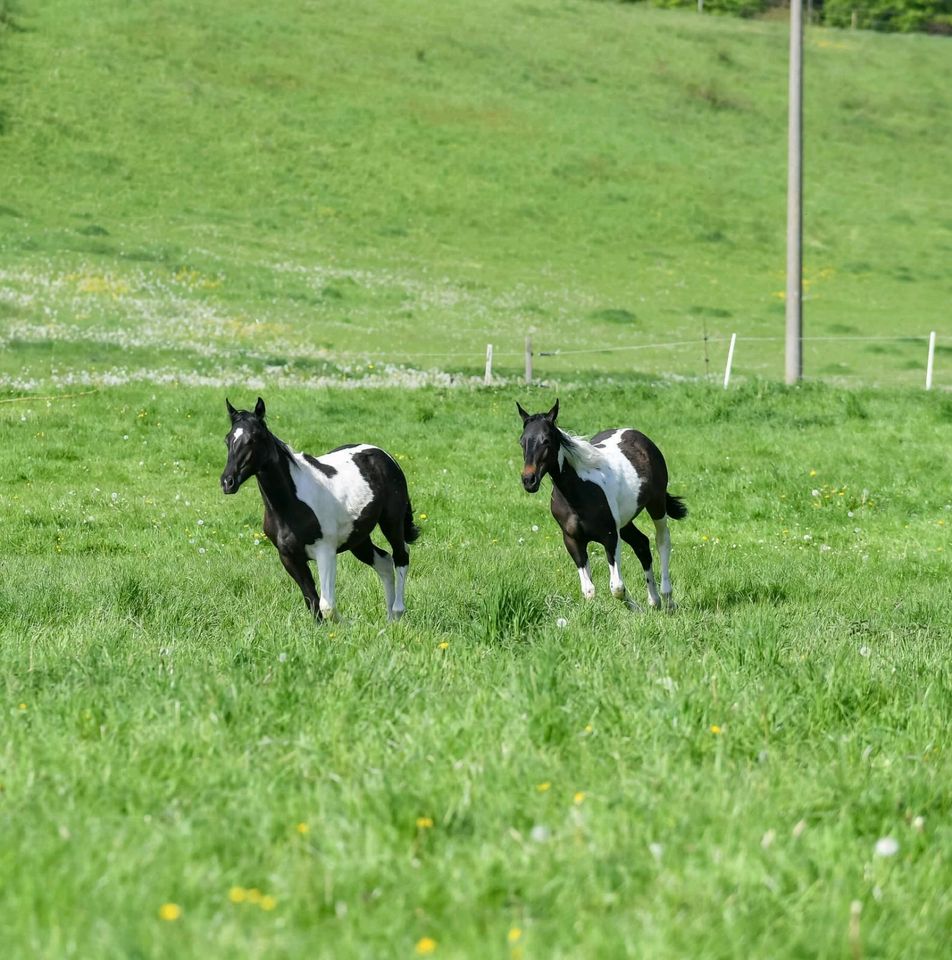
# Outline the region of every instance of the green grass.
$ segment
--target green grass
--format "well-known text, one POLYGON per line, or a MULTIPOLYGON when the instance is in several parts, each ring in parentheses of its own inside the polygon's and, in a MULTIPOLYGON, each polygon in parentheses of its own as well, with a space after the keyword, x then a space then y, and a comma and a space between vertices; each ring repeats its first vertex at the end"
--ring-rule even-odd
MULTIPOLYGON (((350 558, 342 558, 338 598, 346 622, 316 627, 269 545, 260 542, 260 500, 252 485, 232 499, 217 491, 227 422, 220 390, 146 385, 53 401, 0 404, 0 438, 9 468, 0 503, 4 524, 0 602, 0 837, 0 933, 9 956, 54 957, 410 957, 424 936, 446 957, 839 957, 849 954, 850 903, 861 902, 860 949, 865 957, 940 957, 951 917, 949 720, 952 684, 947 653, 950 579, 948 474, 952 409, 944 396, 750 386, 728 394, 701 386, 580 388, 562 399, 564 427, 582 432, 633 421, 661 442, 692 515, 673 529, 677 615, 630 614, 608 594, 606 561, 595 555, 596 600, 585 604, 545 501, 522 493, 513 391, 269 391, 273 429, 307 451, 361 438, 385 443, 405 466, 423 535, 413 549, 406 620, 387 627, 377 578, 350 558), (274 910, 228 900, 231 887, 254 888, 276 900, 274 910), (886 835, 900 842, 894 858, 875 857, 874 843, 886 835), (162 903, 181 906, 179 921, 158 919, 162 903), (519 927, 521 954, 506 939, 519 927)), ((626 554, 622 571, 640 599, 635 559, 626 554)))
MULTIPOLYGON (((0 307, 17 343, 57 343, 65 337, 94 349, 118 326, 138 328, 138 343, 182 350, 176 368, 191 371, 195 353, 212 344, 234 362, 318 358, 350 374, 369 360, 478 374, 486 342, 494 342, 500 372, 519 370, 524 336, 531 331, 537 350, 577 350, 714 338, 707 365, 703 345, 538 359, 540 374, 565 377, 581 370, 699 375, 721 369, 730 332, 757 338, 782 336, 786 141, 786 32, 782 22, 745 22, 590 2, 437 4, 420 1, 294 3, 244 11, 223 0, 134 5, 108 0, 91 16, 77 0, 20 1, 0 41, 3 164, 0 168, 0 307)), ((806 60, 806 320, 808 335, 948 335, 952 230, 947 39, 809 30, 806 60)), ((858 342, 809 344, 805 363, 809 376, 920 385, 926 348, 920 340, 875 352, 858 342)), ((737 350, 737 373, 781 377, 781 343, 755 340, 737 350)), ((0 372, 7 385, 64 377, 61 366, 24 366, 7 351, 0 372)), ((948 383, 948 356, 941 355, 937 382, 948 383)))
MULTIPOLYGON (((5 958, 411 957, 431 937, 438 957, 941 958, 952 921, 950 710, 950 396, 892 389, 781 388, 778 342, 743 340, 736 355, 737 389, 715 390, 700 346, 537 357, 545 388, 513 388, 527 331, 540 351, 627 347, 709 337, 712 378, 722 365, 727 334, 772 338, 782 333, 786 38, 783 27, 585 2, 436 4, 415 0, 250 5, 0 0, 0 519, 0 940, 5 958), (358 439, 386 446, 406 469, 422 536, 413 548, 406 619, 387 626, 377 577, 346 556, 337 583, 343 623, 316 626, 260 531, 261 507, 253 485, 233 499, 220 495, 226 393, 241 406, 264 393, 277 434, 310 453, 358 439), (604 558, 593 556, 598 597, 587 604, 542 497, 522 493, 515 400, 542 409, 559 386, 565 427, 579 433, 630 422, 659 441, 692 514, 673 529, 677 615, 631 614, 609 596, 604 558), (472 391, 489 340, 508 385, 472 391), (874 854, 881 837, 899 842, 894 857, 874 854)), ((940 331, 936 383, 947 386, 952 113, 945 40, 812 31, 807 33, 807 326, 814 336, 905 336, 909 340, 808 343, 807 373, 828 379, 921 385, 927 330, 940 331)), ((622 568, 639 597, 635 559, 622 568)))

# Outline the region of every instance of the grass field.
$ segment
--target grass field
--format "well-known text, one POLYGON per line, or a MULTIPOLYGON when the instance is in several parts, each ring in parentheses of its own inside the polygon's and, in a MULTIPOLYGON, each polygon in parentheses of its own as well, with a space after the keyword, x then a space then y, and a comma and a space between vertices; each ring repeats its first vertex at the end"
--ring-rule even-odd
MULTIPOLYGON (((4 958, 615 958, 943 958, 952 921, 952 669, 949 664, 952 395, 920 391, 927 331, 940 331, 936 384, 949 386, 950 207, 948 41, 810 30, 807 39, 807 326, 814 335, 908 336, 909 340, 811 343, 805 356, 811 376, 886 384, 847 391, 818 383, 787 391, 751 374, 780 377, 776 342, 742 342, 730 393, 706 382, 702 347, 538 358, 539 387, 515 386, 526 332, 540 350, 626 347, 711 336, 711 370, 720 369, 727 333, 773 338, 782 328, 785 48, 784 28, 595 3, 299 2, 260 7, 206 0, 200 4, 0 0, 0 715, 0 951, 4 958), (264 393, 275 433, 309 453, 363 439, 389 448, 407 472, 421 538, 413 548, 406 619, 387 626, 377 577, 346 556, 338 580, 342 623, 315 625, 261 530, 255 487, 222 497, 226 395, 243 407, 264 393), (631 614, 609 596, 607 563, 595 554, 596 600, 585 604, 543 496, 522 493, 515 401, 546 408, 559 390, 564 428, 580 433, 630 423, 658 440, 692 514, 673 528, 676 615, 631 614), (500 386, 473 390, 487 340, 496 344, 500 386)), ((622 567, 636 598, 642 593, 633 556, 622 567)))
MULTIPOLYGON (((861 902, 859 956, 940 958, 952 916, 950 710, 949 488, 933 478, 948 475, 952 406, 940 396, 748 387, 733 393, 683 386, 579 389, 563 401, 565 428, 587 431, 632 419, 661 442, 692 515, 674 528, 677 615, 631 615, 609 596, 604 558, 593 561, 599 595, 586 605, 542 497, 522 493, 513 391, 281 391, 268 395, 275 432, 308 451, 362 438, 384 443, 402 459, 423 534, 413 551, 406 620, 387 627, 377 578, 350 558, 343 559, 338 593, 345 623, 316 627, 260 530, 260 502, 253 485, 233 500, 217 491, 227 420, 219 390, 118 387, 71 400, 2 405, 0 437, 10 472, 3 493, 0 854, 2 941, 19 957, 411 956, 424 937, 449 957, 839 957, 849 955, 850 903, 861 902), (260 905, 230 902, 231 890, 270 897, 260 905), (873 854, 881 837, 899 842, 894 857, 873 854), (174 923, 158 916, 169 902, 183 911, 174 923)), ((625 558, 629 585, 641 596, 633 557, 625 558)))
MULTIPOLYGON (((783 23, 752 23, 591 2, 434 4, 422 0, 297 2, 245 10, 226 0, 136 4, 103 0, 92 17, 78 0, 16 1, 12 29, 1 32, 0 306, 17 353, 2 356, 1 384, 132 377, 143 370, 204 372, 223 365, 252 377, 265 369, 298 379, 362 375, 368 362, 477 373, 488 341, 494 343, 500 372, 520 370, 523 337, 531 332, 540 351, 618 347, 730 336, 771 337, 783 334, 787 38, 783 23)), ((806 323, 809 336, 925 336, 934 328, 941 333, 937 382, 949 385, 952 236, 952 114, 947 39, 810 30, 806 58, 806 323)), ((805 360, 808 375, 922 385, 925 351, 922 341, 808 343, 805 360)), ((578 371, 705 374, 703 344, 669 349, 544 358, 539 374, 565 377, 578 371)), ((738 349, 737 374, 782 376, 780 344, 757 340, 738 349)), ((726 346, 719 340, 708 349, 711 370, 721 370, 726 346)))

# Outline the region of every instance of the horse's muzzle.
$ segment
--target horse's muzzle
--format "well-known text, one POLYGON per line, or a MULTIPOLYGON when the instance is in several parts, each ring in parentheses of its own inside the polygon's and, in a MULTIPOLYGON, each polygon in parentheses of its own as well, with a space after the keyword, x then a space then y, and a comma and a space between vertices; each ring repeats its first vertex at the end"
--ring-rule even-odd
POLYGON ((220 480, 222 490, 224 494, 232 494, 236 493, 240 485, 238 481, 237 475, 229 474, 223 474, 220 480))
POLYGON ((524 472, 521 477, 524 489, 529 493, 534 493, 538 491, 541 481, 541 476, 536 472, 534 471, 530 473, 524 472))

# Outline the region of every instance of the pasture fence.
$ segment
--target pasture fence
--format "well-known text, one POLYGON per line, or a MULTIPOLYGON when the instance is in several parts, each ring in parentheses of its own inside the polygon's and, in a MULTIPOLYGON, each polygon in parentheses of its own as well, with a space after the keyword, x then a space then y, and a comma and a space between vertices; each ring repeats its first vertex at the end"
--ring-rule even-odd
MULTIPOLYGON (((708 361, 708 348, 710 344, 728 343, 723 378, 723 388, 729 389, 732 376, 735 354, 738 344, 783 344, 784 336, 743 336, 734 332, 728 337, 708 337, 660 342, 587 348, 547 349, 534 353, 532 337, 526 335, 524 355, 524 383, 531 384, 534 380, 534 358, 564 358, 576 356, 620 353, 703 346, 706 365, 708 361)), ((924 367, 924 390, 933 390, 937 333, 933 330, 927 335, 885 336, 838 335, 802 337, 803 343, 816 345, 833 343, 904 344, 923 342, 927 344, 924 367)), ((483 383, 490 386, 494 381, 494 360, 506 359, 513 360, 517 354, 496 351, 491 343, 486 346, 486 358, 483 383)), ((850 380, 863 379, 862 375, 839 373, 826 376, 804 376, 804 380, 850 380)), ((419 358, 441 356, 448 359, 451 354, 415 354, 419 358)), ((464 357, 466 353, 453 353, 456 358, 464 357)))

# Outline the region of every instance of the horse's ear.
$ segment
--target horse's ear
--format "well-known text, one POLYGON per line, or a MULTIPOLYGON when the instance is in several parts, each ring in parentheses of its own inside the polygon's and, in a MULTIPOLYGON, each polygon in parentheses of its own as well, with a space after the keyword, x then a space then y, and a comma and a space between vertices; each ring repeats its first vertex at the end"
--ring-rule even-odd
POLYGON ((517 409, 524 423, 528 420, 530 416, 521 406, 518 401, 516 403, 517 409))
POLYGON ((255 416, 263 420, 265 416, 265 404, 262 398, 259 396, 257 399, 256 405, 254 411, 255 416))
POLYGON ((236 417, 238 412, 230 403, 230 402, 226 396, 226 408, 229 415, 232 421, 234 421, 236 417))
POLYGON ((554 424, 557 418, 559 411, 559 401, 557 397, 554 405, 551 409, 545 416, 549 422, 554 424))

